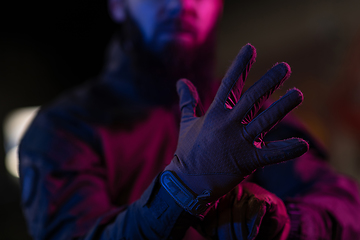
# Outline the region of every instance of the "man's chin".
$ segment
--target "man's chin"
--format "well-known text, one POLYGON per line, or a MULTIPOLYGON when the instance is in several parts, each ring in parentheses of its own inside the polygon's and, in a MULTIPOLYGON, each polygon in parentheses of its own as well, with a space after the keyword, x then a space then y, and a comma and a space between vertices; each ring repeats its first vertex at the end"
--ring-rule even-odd
POLYGON ((170 50, 178 52, 179 51, 185 51, 185 52, 189 51, 193 51, 197 46, 196 42, 194 38, 191 34, 185 33, 180 33, 175 35, 167 36, 163 36, 158 39, 157 40, 153 49, 155 53, 163 54, 166 51, 170 50))
POLYGON ((174 44, 176 44, 180 46, 181 48, 190 49, 194 49, 196 46, 196 41, 192 35, 188 33, 178 33, 180 34, 176 34, 173 39, 174 44))

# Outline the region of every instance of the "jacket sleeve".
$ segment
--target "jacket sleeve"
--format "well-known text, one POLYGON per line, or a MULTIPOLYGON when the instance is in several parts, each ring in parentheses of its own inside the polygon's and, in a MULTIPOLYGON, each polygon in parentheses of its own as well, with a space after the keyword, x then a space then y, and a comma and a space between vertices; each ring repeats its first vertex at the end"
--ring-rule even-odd
POLYGON ((306 240, 325 239, 358 239, 360 235, 360 196, 358 185, 355 181, 333 170, 329 164, 324 160, 320 159, 311 151, 299 158, 288 162, 262 169, 255 174, 256 182, 269 191, 274 193, 284 200, 290 219, 291 225, 290 234, 288 239, 306 240))
POLYGON ((360 218, 360 197, 358 185, 355 181, 324 166, 322 170, 318 169, 318 180, 312 183, 312 187, 306 193, 289 199, 285 202, 291 222, 291 229, 289 239, 313 240, 320 239, 358 239, 360 236, 360 228, 359 224, 360 218))
POLYGON ((34 121, 23 138, 19 148, 20 168, 20 178, 22 190, 22 203, 30 234, 35 239, 166 239, 171 238, 176 228, 176 236, 181 237, 186 231, 191 223, 178 225, 179 219, 190 218, 174 201, 160 185, 156 177, 144 193, 142 197, 129 206, 119 206, 112 203, 108 193, 106 167, 96 143, 96 138, 88 126, 72 119, 63 119, 57 115, 54 121, 49 121, 49 115, 40 113, 34 121))

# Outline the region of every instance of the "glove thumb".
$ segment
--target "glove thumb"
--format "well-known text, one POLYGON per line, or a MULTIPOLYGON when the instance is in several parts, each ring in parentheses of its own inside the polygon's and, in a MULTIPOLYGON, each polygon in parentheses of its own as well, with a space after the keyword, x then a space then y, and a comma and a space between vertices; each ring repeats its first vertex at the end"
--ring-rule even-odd
POLYGON ((180 99, 179 102, 181 113, 181 118, 182 120, 195 117, 197 116, 197 108, 199 108, 199 104, 200 102, 198 93, 195 86, 188 80, 186 79, 180 79, 177 83, 176 85, 178 94, 180 99))

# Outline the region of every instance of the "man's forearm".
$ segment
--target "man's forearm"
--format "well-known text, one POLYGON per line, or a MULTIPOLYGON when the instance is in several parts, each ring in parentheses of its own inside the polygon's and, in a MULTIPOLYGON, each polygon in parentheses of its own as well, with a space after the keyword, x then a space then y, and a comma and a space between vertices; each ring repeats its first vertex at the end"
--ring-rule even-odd
POLYGON ((112 239, 181 239, 191 224, 191 219, 194 219, 194 217, 185 212, 171 197, 166 190, 162 187, 157 177, 144 193, 141 198, 132 204, 124 211, 117 215, 113 222, 104 226, 98 224, 94 230, 89 235, 86 239, 99 239, 103 240, 112 239), (184 218, 189 221, 180 221, 184 218))

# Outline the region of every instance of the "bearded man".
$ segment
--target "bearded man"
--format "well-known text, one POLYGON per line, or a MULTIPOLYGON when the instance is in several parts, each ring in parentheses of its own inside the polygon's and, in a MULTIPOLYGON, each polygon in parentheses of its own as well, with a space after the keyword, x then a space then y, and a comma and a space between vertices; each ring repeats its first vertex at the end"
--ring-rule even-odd
MULTIPOLYGON (((242 48, 216 91, 213 74, 215 27, 223 6, 223 0, 109 0, 110 13, 115 22, 119 24, 119 33, 112 41, 105 71, 99 78, 65 94, 52 104, 41 109, 22 140, 19 151, 23 206, 30 233, 36 239, 200 239, 204 238, 223 239, 284 239, 288 237, 300 238, 330 236, 327 228, 333 229, 340 218, 327 206, 320 209, 317 204, 304 200, 312 199, 310 183, 323 191, 323 185, 313 183, 333 183, 325 192, 344 191, 345 199, 336 198, 330 203, 338 203, 344 212, 359 211, 359 200, 354 183, 331 172, 326 165, 314 160, 321 152, 314 141, 296 138, 294 126, 281 135, 280 128, 278 141, 269 141, 264 138, 266 133, 302 102, 302 93, 294 88, 266 109, 261 109, 269 97, 290 75, 290 67, 285 63, 277 64, 247 91, 243 91, 244 82, 256 56, 255 48, 249 44, 242 48), (290 177, 289 186, 279 186, 272 182, 278 173, 270 171, 250 177, 283 198, 294 197, 286 206, 279 197, 252 183, 244 183, 244 179, 258 168, 296 158, 300 159, 306 155, 315 170, 301 179, 290 177), (314 177, 320 170, 329 178, 314 177), (310 153, 303 155, 309 148, 307 140, 311 146, 310 153)), ((333 236, 352 236, 360 231, 352 221, 333 236)), ((302 173, 292 161, 287 167, 287 172, 302 173)))

